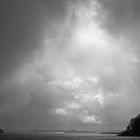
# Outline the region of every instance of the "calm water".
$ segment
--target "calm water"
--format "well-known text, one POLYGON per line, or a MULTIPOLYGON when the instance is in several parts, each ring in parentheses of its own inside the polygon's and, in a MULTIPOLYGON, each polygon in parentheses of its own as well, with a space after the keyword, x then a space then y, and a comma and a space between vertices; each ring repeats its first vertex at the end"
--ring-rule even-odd
POLYGON ((0 140, 140 140, 140 137, 119 137, 114 134, 106 134, 90 133, 64 133, 58 132, 60 133, 7 133, 0 135, 0 140))

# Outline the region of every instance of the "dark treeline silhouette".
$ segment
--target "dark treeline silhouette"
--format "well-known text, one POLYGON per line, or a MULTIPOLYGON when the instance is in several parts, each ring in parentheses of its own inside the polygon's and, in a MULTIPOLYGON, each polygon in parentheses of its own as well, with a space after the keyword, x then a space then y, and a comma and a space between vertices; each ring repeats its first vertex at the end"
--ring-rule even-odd
POLYGON ((125 131, 121 132, 122 133, 118 135, 121 136, 140 136, 140 114, 137 115, 137 116, 131 119, 129 125, 127 126, 125 131))

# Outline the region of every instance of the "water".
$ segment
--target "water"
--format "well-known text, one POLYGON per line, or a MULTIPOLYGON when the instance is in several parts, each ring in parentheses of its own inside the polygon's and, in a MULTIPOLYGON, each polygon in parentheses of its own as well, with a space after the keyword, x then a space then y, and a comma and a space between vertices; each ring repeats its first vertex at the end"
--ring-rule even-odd
POLYGON ((115 134, 107 134, 91 133, 72 133, 56 132, 47 132, 49 133, 41 132, 29 132, 31 133, 24 132, 18 133, 20 132, 16 133, 15 132, 13 133, 7 133, 0 135, 0 140, 140 140, 140 137, 120 137, 115 134))

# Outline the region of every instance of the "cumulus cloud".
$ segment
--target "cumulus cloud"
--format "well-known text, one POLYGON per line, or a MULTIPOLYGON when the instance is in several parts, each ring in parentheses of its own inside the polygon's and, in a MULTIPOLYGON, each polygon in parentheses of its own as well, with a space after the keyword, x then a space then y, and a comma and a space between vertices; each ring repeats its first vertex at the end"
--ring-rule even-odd
MULTIPOLYGON (((36 27, 41 26, 40 33, 36 32, 36 33, 40 34, 39 41, 35 41, 26 39, 27 45, 21 43, 25 48, 25 53, 23 53, 21 49, 14 48, 10 58, 14 59, 4 59, 3 63, 8 62, 3 68, 3 70, 10 67, 10 72, 5 72, 1 79, 0 94, 0 111, 3 116, 7 116, 13 111, 11 119, 7 117, 11 124, 12 120, 16 123, 13 117, 22 119, 22 115, 14 116, 19 112, 20 108, 29 120, 27 124, 31 124, 31 127, 45 127, 42 122, 45 122, 46 127, 56 128, 59 124, 60 128, 68 128, 65 126, 69 125, 68 120, 71 124, 71 128, 80 126, 81 123, 86 125, 93 124, 99 125, 125 124, 128 118, 139 111, 139 109, 135 107, 140 105, 138 100, 139 96, 139 87, 137 83, 139 80, 139 53, 137 52, 138 48, 139 40, 132 38, 139 34, 134 25, 139 24, 138 16, 139 10, 134 12, 131 4, 136 5, 138 1, 116 1, 105 0, 93 1, 88 1, 72 1, 66 2, 62 1, 58 2, 52 1, 48 1, 34 2, 33 7, 38 8, 38 4, 43 7, 43 11, 37 16, 37 21, 41 20, 40 24, 36 27), (13 61, 19 58, 20 65, 13 61), (18 52, 22 54, 22 58, 16 55, 18 52), (136 19, 133 23, 132 17, 136 19), (32 41, 36 44, 31 45, 32 41), (38 120, 38 123, 33 124, 38 120), (11 61, 13 63, 11 68, 11 61), (40 14, 42 18, 40 19, 40 14)), ((22 126, 22 124, 17 121, 17 127, 22 126)), ((15 40, 12 46, 17 45, 15 40)), ((18 7, 23 7, 18 3, 18 7)), ((8 124, 1 123, 3 126, 8 124)), ((10 39, 10 42, 14 40, 16 39, 10 39)), ((32 27, 30 31, 34 31, 32 27)), ((34 37, 35 40, 39 37, 34 37)), ((13 26, 15 27, 15 22, 13 26)))
MULTIPOLYGON (((43 72, 42 73, 43 77, 48 78, 47 85, 63 89, 67 89, 66 90, 71 97, 70 99, 71 105, 64 100, 62 104, 65 108, 75 114, 75 109, 78 109, 77 117, 81 116, 83 110, 86 110, 92 114, 92 116, 97 115, 100 119, 104 113, 103 113, 107 108, 109 104, 114 106, 113 100, 118 99, 124 92, 126 88, 127 92, 129 88, 134 79, 136 67, 138 60, 137 55, 131 51, 130 44, 129 40, 120 34, 119 38, 111 34, 110 34, 109 30, 102 28, 98 22, 98 9, 100 13, 100 9, 99 3, 95 2, 90 2, 86 6, 82 3, 69 7, 74 11, 70 11, 65 25, 66 29, 69 29, 63 31, 70 34, 66 37, 61 34, 58 42, 53 43, 47 44, 53 46, 49 52, 47 55, 43 55, 46 57, 47 61, 43 62, 40 68, 43 72), (47 69, 52 67, 51 72, 47 69), (61 53, 59 50, 60 47, 61 53)), ((96 118, 93 122, 96 123, 96 118)))
POLYGON ((57 114, 63 115, 67 115, 67 111, 66 113, 65 109, 61 108, 57 108, 55 112, 57 114))

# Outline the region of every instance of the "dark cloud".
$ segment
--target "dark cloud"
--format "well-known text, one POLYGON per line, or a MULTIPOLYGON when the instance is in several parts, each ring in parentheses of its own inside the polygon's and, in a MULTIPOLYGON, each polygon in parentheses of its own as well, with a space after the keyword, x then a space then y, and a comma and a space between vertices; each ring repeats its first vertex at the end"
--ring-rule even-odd
POLYGON ((52 24, 54 23, 58 26, 56 27, 59 28, 59 20, 63 20, 63 19, 65 15, 65 5, 64 1, 60 1, 58 2, 49 0, 45 1, 43 0, 39 1, 35 0, 24 0, 26 1, 18 0, 9 1, 7 0, 3 0, 1 5, 2 6, 1 13, 2 14, 1 21, 2 21, 1 28, 1 36, 2 34, 0 49, 0 67, 1 65, 0 76, 1 78, 8 75, 8 74, 13 72, 18 68, 25 62, 23 61, 28 61, 32 57, 32 53, 40 46, 42 34, 41 31, 46 30, 48 36, 53 35, 54 35, 53 31, 49 30, 53 28, 52 24))
POLYGON ((66 13, 65 4, 64 0, 54 1, 56 0, 43 0, 39 1, 35 0, 15 0, 11 1, 7 0, 2 0, 1 3, 1 31, 0 57, 0 81, 1 85, 0 94, 0 112, 1 120, 8 120, 6 121, 1 121, 1 126, 6 125, 4 126, 10 127, 23 126, 28 127, 28 124, 32 124, 36 122, 41 121, 42 126, 44 122, 42 117, 46 117, 43 112, 46 110, 46 113, 52 104, 53 105, 55 104, 51 101, 55 98, 52 95, 54 91, 47 91, 48 93, 46 95, 46 89, 44 92, 41 86, 42 83, 37 83, 37 86, 35 83, 31 84, 32 81, 27 84, 23 85, 22 83, 19 83, 13 79, 13 75, 24 65, 28 62, 32 60, 34 51, 40 48, 44 39, 44 35, 50 37, 56 36, 56 32, 54 33, 63 21, 66 13), (41 93, 39 96, 36 94, 41 93), (17 109, 15 108, 20 107, 17 109))
POLYGON ((140 24, 140 1, 138 0, 100 0, 99 3, 101 7, 99 11, 100 11, 100 20, 102 28, 103 28, 109 32, 114 36, 120 38, 118 37, 123 36, 128 39, 131 43, 131 47, 133 47, 133 51, 138 52, 138 56, 140 51, 139 47, 140 41, 139 42, 140 30, 139 26, 140 24))
POLYGON ((115 33, 113 34, 119 33, 119 34, 124 32, 128 30, 130 30, 129 31, 134 29, 134 25, 136 25, 139 21, 140 15, 140 11, 139 7, 140 3, 138 0, 117 0, 119 1, 113 0, 100 0, 99 2, 101 5, 101 10, 102 14, 101 15, 105 18, 100 19, 103 20, 102 24, 105 29, 107 29, 113 33, 115 33))

